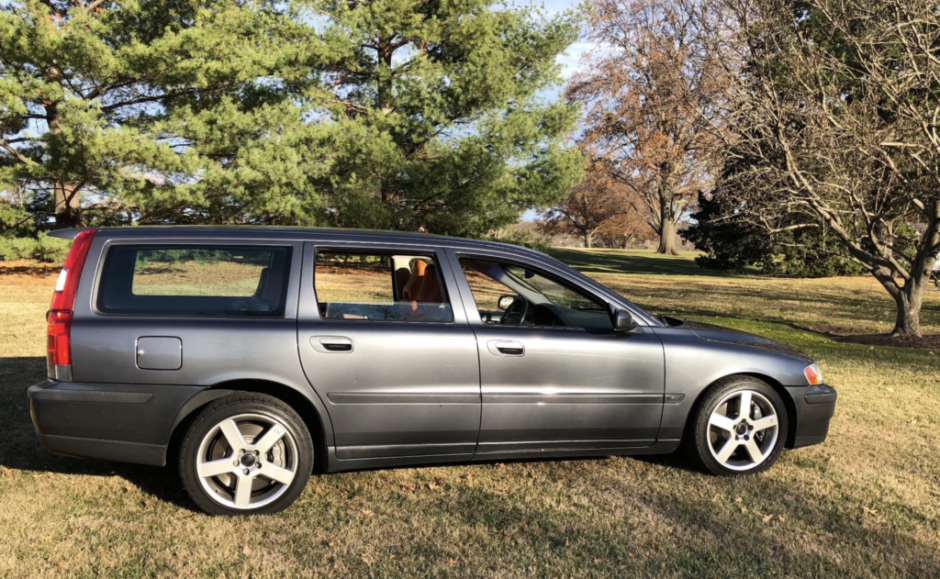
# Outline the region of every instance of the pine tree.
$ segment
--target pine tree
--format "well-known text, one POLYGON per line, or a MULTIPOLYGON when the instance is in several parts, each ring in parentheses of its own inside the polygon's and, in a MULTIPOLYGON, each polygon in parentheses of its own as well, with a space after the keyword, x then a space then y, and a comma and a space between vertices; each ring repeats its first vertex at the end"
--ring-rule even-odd
POLYGON ((582 174, 580 154, 563 144, 564 135, 574 129, 578 109, 559 103, 546 105, 543 92, 559 80, 556 59, 577 36, 576 21, 571 13, 548 19, 529 8, 498 7, 494 0, 384 0, 360 1, 312 0, 299 4, 298 21, 312 22, 308 61, 311 75, 305 94, 325 101, 319 120, 328 137, 323 147, 330 153, 330 169, 314 182, 326 201, 326 219, 339 226, 426 231, 475 237, 516 221, 521 212, 530 207, 551 205, 565 195, 582 174))
POLYGON ((3 4, 0 21, 0 188, 27 190, 46 205, 58 228, 90 222, 186 222, 297 221, 317 211, 319 201, 310 184, 310 173, 320 170, 310 128, 303 124, 302 111, 286 87, 297 78, 297 40, 305 32, 277 2, 224 0, 48 1, 27 0, 3 4))

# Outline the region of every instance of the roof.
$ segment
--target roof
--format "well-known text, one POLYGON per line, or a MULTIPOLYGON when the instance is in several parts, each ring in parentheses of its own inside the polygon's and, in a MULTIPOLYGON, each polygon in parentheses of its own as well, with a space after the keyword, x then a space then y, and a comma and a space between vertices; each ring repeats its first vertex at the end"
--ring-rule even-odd
MULTIPOLYGON (((409 245, 416 244, 468 249, 489 249, 550 259, 555 259, 540 252, 519 246, 492 241, 475 240, 424 233, 384 231, 378 230, 287 226, 223 225, 210 226, 202 225, 158 225, 152 226, 111 227, 94 228, 100 233, 113 237, 125 238, 136 237, 171 237, 182 236, 202 238, 285 239, 304 241, 322 241, 326 239, 342 242, 366 242, 409 245)), ((74 239, 80 232, 92 228, 75 228, 50 231, 47 235, 58 238, 74 239)))

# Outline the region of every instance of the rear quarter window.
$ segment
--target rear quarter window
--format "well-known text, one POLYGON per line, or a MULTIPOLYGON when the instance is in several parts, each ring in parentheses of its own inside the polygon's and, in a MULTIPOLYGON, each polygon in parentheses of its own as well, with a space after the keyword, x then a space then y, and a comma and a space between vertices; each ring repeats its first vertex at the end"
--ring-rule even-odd
POLYGON ((117 314, 192 316, 244 316, 283 317, 289 276, 291 247, 281 247, 180 245, 174 246, 117 245, 108 249, 98 289, 96 307, 101 313, 117 314))

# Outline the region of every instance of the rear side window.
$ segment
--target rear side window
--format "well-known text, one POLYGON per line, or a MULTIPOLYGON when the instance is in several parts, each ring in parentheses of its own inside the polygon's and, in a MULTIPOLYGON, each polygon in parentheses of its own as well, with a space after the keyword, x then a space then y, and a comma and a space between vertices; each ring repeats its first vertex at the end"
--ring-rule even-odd
POLYGON ((327 319, 352 320, 421 322, 453 322, 452 307, 447 298, 438 265, 432 257, 422 256, 321 251, 316 254, 315 273, 315 290, 321 315, 327 319))
POLYGON ((282 317, 284 313, 290 266, 291 247, 213 246, 143 246, 117 245, 108 250, 97 297, 97 309, 103 313, 120 314, 188 316, 243 316, 282 317))

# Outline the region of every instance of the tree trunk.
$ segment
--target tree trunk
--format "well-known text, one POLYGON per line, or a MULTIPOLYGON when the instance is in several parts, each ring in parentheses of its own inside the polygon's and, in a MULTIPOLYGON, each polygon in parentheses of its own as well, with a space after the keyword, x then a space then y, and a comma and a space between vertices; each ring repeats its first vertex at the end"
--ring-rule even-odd
MULTIPOLYGON (((55 229, 72 228, 82 226, 79 190, 79 186, 73 183, 53 182, 53 190, 55 229)), ((58 102, 51 102, 45 105, 46 117, 50 133, 57 138, 61 134, 60 119, 58 112, 58 102)))
POLYGON ((909 282, 894 295, 897 307, 896 323, 891 335, 896 337, 903 336, 921 336, 920 319, 920 312, 922 305, 924 292, 929 279, 929 274, 927 279, 909 282))
POLYGON ((593 232, 585 229, 583 237, 584 241, 584 247, 589 249, 592 248, 593 232))
POLYGON ((660 242, 657 249, 657 253, 674 256, 678 256, 679 254, 676 244, 676 228, 671 216, 666 220, 665 215, 660 228, 660 242))
POLYGON ((79 227, 82 225, 79 193, 76 186, 72 184, 58 182, 54 184, 54 198, 55 206, 54 210, 55 224, 55 229, 61 229, 79 227))
MULTIPOLYGON (((672 187, 671 180, 665 178, 658 190, 659 220, 659 229, 660 241, 657 252, 661 254, 675 256, 679 255, 675 241, 676 235, 675 218, 673 204, 675 193, 672 187)), ((672 168, 669 166, 662 166, 661 171, 663 176, 671 175, 672 168)))

